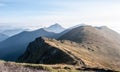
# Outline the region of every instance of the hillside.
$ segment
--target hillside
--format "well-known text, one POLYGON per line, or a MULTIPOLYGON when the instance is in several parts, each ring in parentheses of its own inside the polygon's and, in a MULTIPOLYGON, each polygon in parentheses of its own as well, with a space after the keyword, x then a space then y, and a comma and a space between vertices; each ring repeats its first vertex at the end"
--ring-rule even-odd
POLYGON ((111 69, 115 70, 119 69, 119 65, 118 60, 115 61, 111 58, 103 56, 103 54, 100 54, 95 51, 93 51, 93 50, 83 46, 83 45, 75 43, 76 42, 66 41, 58 41, 53 39, 41 38, 37 38, 34 42, 30 43, 24 55, 20 57, 18 61, 21 62, 29 63, 44 64, 62 64, 75 65, 81 67, 99 68, 111 69), (117 61, 117 63, 115 62, 117 61), (118 65, 116 64, 118 63, 118 65))
MULTIPOLYGON (((96 50, 101 49, 101 52, 105 53, 105 55, 108 55, 109 57, 109 55, 113 57, 119 57, 120 55, 120 47, 119 49, 120 43, 120 35, 117 33, 113 31, 106 27, 102 28, 104 27, 100 28, 97 28, 89 26, 80 26, 82 27, 78 27, 68 32, 60 37, 59 40, 68 40, 72 41, 86 45, 91 49, 96 50), (92 47, 93 46, 95 47, 92 47)), ((99 54, 99 51, 98 52, 99 54)))

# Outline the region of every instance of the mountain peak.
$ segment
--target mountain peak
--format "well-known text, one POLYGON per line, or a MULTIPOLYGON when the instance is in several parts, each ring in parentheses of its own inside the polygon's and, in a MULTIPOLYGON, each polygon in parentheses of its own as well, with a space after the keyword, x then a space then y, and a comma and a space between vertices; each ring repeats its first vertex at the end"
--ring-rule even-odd
POLYGON ((60 24, 56 23, 55 24, 50 26, 46 28, 44 28, 45 30, 50 32, 59 33, 65 30, 65 28, 63 28, 60 24))
POLYGON ((55 23, 54 26, 62 26, 58 23, 55 23))
POLYGON ((58 28, 63 28, 60 24, 56 23, 52 25, 47 28, 51 28, 58 27, 56 28, 60 27, 58 28))

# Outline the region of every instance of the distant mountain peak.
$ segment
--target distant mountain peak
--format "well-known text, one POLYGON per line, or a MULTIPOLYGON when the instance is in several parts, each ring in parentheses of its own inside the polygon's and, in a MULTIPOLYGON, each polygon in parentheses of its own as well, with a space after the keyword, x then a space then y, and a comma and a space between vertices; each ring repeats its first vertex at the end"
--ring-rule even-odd
POLYGON ((44 28, 45 30, 50 32, 59 33, 65 30, 65 28, 63 28, 60 24, 56 23, 46 28, 44 28))
POLYGON ((60 24, 56 23, 52 25, 47 28, 51 28, 56 27, 63 28, 60 24))
POLYGON ((59 23, 55 23, 54 25, 59 25, 59 23))

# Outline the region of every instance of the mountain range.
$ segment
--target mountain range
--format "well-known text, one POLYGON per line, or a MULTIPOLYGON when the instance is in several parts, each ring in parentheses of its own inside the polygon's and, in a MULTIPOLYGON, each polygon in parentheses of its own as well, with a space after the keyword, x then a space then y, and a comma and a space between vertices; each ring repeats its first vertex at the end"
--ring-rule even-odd
POLYGON ((69 31, 60 37, 56 39, 46 38, 42 37, 36 38, 36 40, 30 43, 29 44, 27 48, 27 49, 24 54, 19 57, 18 62, 32 63, 41 64, 65 64, 78 66, 82 68, 102 68, 106 69, 117 70, 119 71, 120 63, 120 50, 119 46, 120 46, 119 38, 117 39, 115 38, 120 37, 120 35, 119 34, 106 27, 101 27, 83 26, 79 26, 81 27, 77 27, 69 31))
POLYGON ((95 27, 87 25, 79 25, 66 29, 59 25, 58 23, 47 28, 42 28, 37 30, 31 31, 24 31, 20 33, 8 38, 5 40, 0 42, 0 59, 10 61, 16 61, 21 63, 25 63, 44 64, 60 64, 71 65, 77 67, 81 68, 79 69, 84 69, 88 68, 93 69, 103 69, 107 70, 120 71, 120 48, 120 35, 114 31, 105 26, 97 27, 95 27))
MULTIPOLYGON (((48 26, 47 31, 43 28, 33 31, 24 31, 9 38, 1 42, 0 43, 0 59, 14 61, 22 54, 23 54, 26 49, 27 45, 32 41, 34 41, 35 38, 42 36, 53 38, 56 38, 57 36, 57 34, 53 32, 48 32, 49 28, 52 29, 49 27, 48 26)), ((62 27, 59 25, 54 24, 56 25, 52 26, 53 29, 58 27, 59 29, 59 26, 62 27)), ((52 31, 51 29, 50 31, 52 31)), ((60 32, 60 29, 59 30, 60 32)))

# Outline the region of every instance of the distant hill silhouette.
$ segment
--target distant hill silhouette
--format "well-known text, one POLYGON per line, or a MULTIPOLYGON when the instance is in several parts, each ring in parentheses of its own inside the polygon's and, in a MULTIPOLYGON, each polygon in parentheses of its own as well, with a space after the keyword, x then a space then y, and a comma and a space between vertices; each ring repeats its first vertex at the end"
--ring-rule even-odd
POLYGON ((26 29, 9 29, 5 30, 1 33, 8 35, 9 36, 13 36, 22 32, 23 31, 28 30, 26 29))
POLYGON ((8 38, 10 36, 8 36, 4 34, 0 33, 0 41, 2 41, 8 38))
POLYGON ((4 34, 0 33, 0 41, 2 41, 8 38, 10 36, 8 36, 4 34))
POLYGON ((39 29, 34 31, 29 32, 25 31, 18 34, 9 38, 6 40, 0 43, 0 59, 7 60, 15 60, 22 54, 23 54, 26 49, 26 48, 30 41, 31 42, 32 41, 36 38, 41 36, 50 37, 54 37, 56 34, 52 32, 48 32, 43 29, 39 29))

